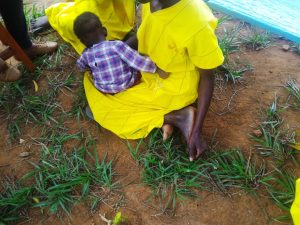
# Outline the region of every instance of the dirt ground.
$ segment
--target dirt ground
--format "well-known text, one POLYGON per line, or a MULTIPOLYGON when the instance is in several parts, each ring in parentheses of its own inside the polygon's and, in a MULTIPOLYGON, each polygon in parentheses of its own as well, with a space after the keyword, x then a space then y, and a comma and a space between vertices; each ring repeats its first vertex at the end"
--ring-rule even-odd
MULTIPOLYGON (((70 118, 65 121, 65 126, 69 128, 69 133, 74 133, 80 130, 87 130, 97 141, 97 150, 101 158, 107 151, 109 158, 117 157, 115 164, 115 170, 122 179, 123 188, 120 190, 123 194, 119 209, 127 218, 128 224, 137 225, 228 225, 236 224, 243 225, 255 225, 280 224, 271 219, 284 213, 264 194, 250 195, 240 191, 232 190, 232 197, 224 196, 219 193, 199 191, 200 199, 194 199, 189 198, 179 202, 174 216, 163 215, 157 210, 146 202, 148 196, 151 192, 150 188, 142 185, 140 178, 141 168, 137 166, 135 162, 130 155, 125 141, 118 138, 110 132, 100 127, 94 122, 87 119, 78 120, 74 118, 70 118)), ((280 107, 287 106, 287 91, 283 87, 288 78, 293 78, 300 84, 300 56, 290 51, 282 51, 282 44, 291 44, 278 39, 265 49, 255 51, 244 48, 231 56, 233 60, 237 60, 245 64, 249 64, 253 67, 252 71, 246 72, 243 79, 234 85, 217 86, 214 93, 214 98, 204 126, 205 137, 209 140, 215 131, 219 149, 240 148, 247 154, 254 151, 254 142, 249 138, 249 134, 254 130, 260 120, 261 110, 269 106, 274 99, 275 93, 279 98, 280 107)), ((39 128, 34 129, 29 125, 22 128, 22 139, 26 140, 22 144, 9 141, 9 135, 7 131, 7 122, 4 117, 0 117, 0 175, 9 174, 20 177, 33 167, 28 162, 37 160, 39 155, 39 147, 32 142, 32 138, 39 137, 40 132, 39 128), (20 158, 19 153, 29 151, 31 155, 27 158, 20 158)), ((30 220, 18 223, 36 225, 40 224, 55 225, 63 224, 82 225, 105 225, 97 213, 106 213, 107 218, 112 218, 115 213, 110 204, 102 204, 97 212, 92 214, 86 205, 81 204, 74 207, 70 216, 59 217, 47 213, 41 214, 39 209, 30 211, 30 220)), ((284 118, 284 127, 288 127, 292 130, 300 130, 300 115, 299 111, 286 107, 283 112, 284 118)), ((74 94, 62 89, 57 100, 67 112, 71 108, 74 94)), ((47 86, 45 77, 41 77, 38 82, 42 89, 47 86)), ((69 59, 65 68, 72 67, 75 59, 69 59)), ((223 25, 229 27, 237 21, 229 21, 223 25)), ((300 174, 299 168, 295 168, 297 174, 300 174)))

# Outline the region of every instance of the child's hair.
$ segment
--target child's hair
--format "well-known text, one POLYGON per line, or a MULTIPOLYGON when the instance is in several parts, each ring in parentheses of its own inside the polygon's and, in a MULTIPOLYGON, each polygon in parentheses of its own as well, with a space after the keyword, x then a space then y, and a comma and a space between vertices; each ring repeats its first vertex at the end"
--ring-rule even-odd
POLYGON ((97 28, 101 28, 102 26, 102 25, 99 19, 94 13, 88 12, 84 12, 75 19, 73 29, 76 36, 80 39, 85 35, 90 32, 97 28), (97 24, 97 27, 91 27, 90 24, 93 23, 94 21, 94 25, 97 24))

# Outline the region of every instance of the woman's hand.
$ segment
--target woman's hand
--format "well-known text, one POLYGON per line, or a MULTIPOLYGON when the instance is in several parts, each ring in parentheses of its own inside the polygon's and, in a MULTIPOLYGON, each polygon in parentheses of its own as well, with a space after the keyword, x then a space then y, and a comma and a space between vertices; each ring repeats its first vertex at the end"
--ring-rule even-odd
POLYGON ((201 77, 198 89, 198 99, 196 119, 194 125, 188 144, 189 149, 190 159, 192 161, 200 156, 201 152, 202 154, 206 147, 206 144, 203 137, 202 136, 202 129, 205 117, 209 107, 212 97, 214 86, 214 77, 213 70, 207 70, 199 69, 199 71, 201 75, 201 77))
POLYGON ((198 158, 204 151, 207 147, 206 141, 204 139, 202 135, 197 132, 193 132, 191 135, 190 139, 188 143, 189 155, 189 160, 192 161, 198 158))
POLYGON ((133 35, 126 40, 125 42, 128 46, 137 51, 138 49, 138 42, 137 35, 135 34, 133 35))

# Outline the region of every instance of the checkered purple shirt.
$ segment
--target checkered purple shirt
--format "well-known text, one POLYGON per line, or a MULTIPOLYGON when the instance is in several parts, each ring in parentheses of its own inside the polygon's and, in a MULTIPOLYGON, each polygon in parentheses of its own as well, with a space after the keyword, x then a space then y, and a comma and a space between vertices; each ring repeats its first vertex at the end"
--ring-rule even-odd
POLYGON ((77 61, 77 66, 82 70, 90 69, 93 75, 94 79, 94 84, 97 89, 105 93, 111 93, 109 94, 117 93, 126 89, 132 86, 137 80, 137 75, 138 71, 141 71, 151 73, 155 73, 157 66, 147 57, 141 56, 138 52, 130 48, 128 45, 121 41, 103 41, 85 50, 77 61))

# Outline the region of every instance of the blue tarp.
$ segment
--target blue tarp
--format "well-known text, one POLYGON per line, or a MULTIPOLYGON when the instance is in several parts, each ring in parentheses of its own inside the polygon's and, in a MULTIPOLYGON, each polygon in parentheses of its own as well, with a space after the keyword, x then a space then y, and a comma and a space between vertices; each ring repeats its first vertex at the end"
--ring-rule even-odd
POLYGON ((207 3, 211 8, 229 15, 236 18, 240 19, 265 29, 273 33, 277 34, 300 44, 300 0, 208 0, 207 3))

